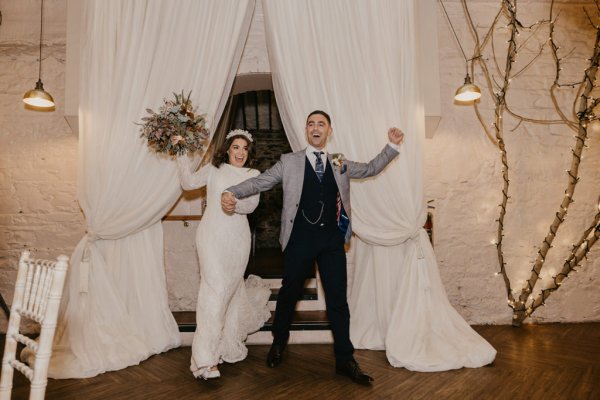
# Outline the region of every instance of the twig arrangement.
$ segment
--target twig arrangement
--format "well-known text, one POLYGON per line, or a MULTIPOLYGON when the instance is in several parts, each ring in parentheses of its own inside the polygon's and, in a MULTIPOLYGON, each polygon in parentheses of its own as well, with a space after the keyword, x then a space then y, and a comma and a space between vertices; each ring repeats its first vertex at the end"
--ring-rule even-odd
POLYGON ((513 325, 518 326, 541 305, 581 263, 600 236, 600 197, 596 212, 578 242, 574 244, 559 273, 553 277, 552 283, 534 296, 533 292, 544 266, 545 260, 559 229, 565 218, 579 180, 579 167, 588 136, 590 123, 600 119, 600 114, 596 114, 600 99, 593 98, 600 59, 600 25, 593 20, 600 21, 600 0, 593 0, 596 7, 595 18, 583 9, 596 32, 592 56, 588 59, 581 82, 561 83, 561 63, 568 55, 560 57, 560 49, 555 38, 555 28, 558 15, 554 15, 554 0, 549 4, 549 18, 527 26, 518 19, 517 0, 500 0, 500 8, 486 34, 481 39, 474 23, 465 0, 461 0, 467 23, 475 43, 471 66, 471 75, 475 76, 475 66, 479 69, 487 85, 494 107, 494 121, 490 129, 475 102, 474 111, 487 136, 499 148, 502 167, 502 199, 499 212, 497 234, 495 242, 500 270, 497 274, 502 275, 506 288, 508 305, 513 311, 513 325), (513 131, 523 123, 546 124, 560 124, 575 132, 575 143, 571 153, 571 165, 567 173, 568 179, 564 195, 550 227, 540 246, 529 277, 524 286, 515 296, 507 273, 503 250, 504 224, 509 196, 509 170, 503 118, 506 113, 519 122, 513 131), (554 62, 554 80, 548 92, 556 114, 556 119, 539 119, 522 116, 508 106, 506 97, 512 81, 533 65, 546 48, 550 49, 554 62), (517 72, 514 67, 520 50, 542 29, 547 29, 548 41, 539 45, 539 51, 517 72), (506 60, 502 69, 497 54, 498 48, 494 36, 501 22, 505 22, 508 38, 506 45, 506 60), (562 87, 577 88, 572 110, 563 110, 557 97, 557 90, 562 87), (484 57, 484 50, 490 48, 491 59, 484 57))

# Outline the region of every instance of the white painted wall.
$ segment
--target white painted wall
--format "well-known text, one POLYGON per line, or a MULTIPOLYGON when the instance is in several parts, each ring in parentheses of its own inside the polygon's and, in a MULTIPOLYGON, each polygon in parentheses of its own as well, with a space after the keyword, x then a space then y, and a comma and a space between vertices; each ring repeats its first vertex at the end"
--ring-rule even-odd
MULTIPOLYGON (((39 32, 40 2, 31 0, 0 2, 0 8, 3 18, 0 28, 0 292, 8 303, 12 302, 13 288, 16 277, 16 267, 20 251, 30 249, 37 258, 55 257, 62 253, 69 255, 84 232, 84 221, 76 199, 77 140, 63 117, 64 111, 65 31, 66 22, 65 1, 51 0, 45 2, 44 35, 42 74, 45 89, 52 94, 56 102, 56 112, 37 112, 24 109, 21 99, 26 91, 33 88, 38 77, 39 32)), ((0 330, 5 331, 6 322, 4 315, 0 314, 0 330)))
MULTIPOLYGON (((464 61, 441 12, 438 11, 440 72, 441 76, 442 116, 441 123, 433 140, 426 140, 425 159, 425 195, 435 203, 435 247, 443 280, 451 302, 469 322, 509 323, 510 319, 501 277, 493 275, 498 269, 495 246, 490 242, 495 238, 502 185, 499 153, 486 137, 471 107, 457 106, 452 101, 454 92, 464 79, 464 61)), ((505 121, 510 180, 510 197, 505 224, 504 251, 509 275, 515 282, 512 289, 520 289, 529 275, 538 247, 546 234, 561 201, 567 182, 566 170, 570 165, 570 147, 574 145, 573 132, 561 126, 524 124, 513 132, 509 131, 518 124, 515 119, 506 116, 505 121)), ((565 282, 533 316, 535 321, 587 321, 600 319, 600 246, 595 247, 579 272, 565 282)), ((580 170, 581 181, 576 190, 573 203, 545 264, 555 270, 559 268, 571 243, 576 241, 597 210, 600 182, 600 136, 597 131, 590 140, 580 170)), ((577 81, 582 79, 585 59, 591 56, 594 34, 582 11, 584 5, 593 13, 592 1, 557 1, 556 5, 563 8, 557 24, 557 38, 564 53, 574 51, 564 65, 564 81, 577 81)), ((546 50, 536 64, 511 84, 508 101, 520 114, 537 118, 555 118, 547 92, 553 77, 550 53, 546 50)), ((499 1, 469 1, 471 13, 481 33, 488 29, 498 7, 499 1)), ((446 5, 467 54, 473 51, 460 1, 447 1, 446 5)), ((546 17, 549 1, 528 1, 519 3, 522 25, 530 25, 546 17)), ((515 70, 522 68, 530 56, 547 37, 542 35, 520 51, 515 70)), ((492 122, 492 101, 487 91, 479 104, 488 124, 492 122)), ((506 38, 499 35, 495 41, 497 54, 502 56, 506 38)), ((474 80, 483 88, 484 82, 479 74, 474 80)), ((570 111, 570 102, 562 101, 563 105, 570 111)), ((573 96, 559 95, 561 101, 573 96)))
MULTIPOLYGON (((42 80, 58 104, 54 113, 40 113, 22 109, 21 100, 23 93, 33 87, 37 78, 39 2, 31 0, 0 2, 3 19, 0 32, 0 291, 10 303, 18 253, 26 247, 43 257, 71 252, 86 228, 76 198, 77 138, 64 120, 66 0, 47 0, 42 80)), ((439 50, 428 53, 440 62, 442 119, 435 136, 425 141, 425 198, 434 200, 435 247, 442 277, 451 302, 470 323, 509 323, 510 316, 501 279, 494 276, 497 266, 495 247, 489 242, 494 238, 501 186, 499 154, 486 138, 471 108, 452 104, 453 93, 464 78, 464 64, 439 8, 437 17, 439 50)), ((559 126, 535 126, 527 124, 506 135, 511 173, 511 194, 506 222, 505 255, 511 277, 522 282, 558 206, 565 186, 572 134, 559 126)), ((565 283, 534 316, 536 321, 600 321, 600 248, 598 244, 579 272, 565 283)), ((186 227, 180 222, 165 222, 166 265, 171 307, 175 310, 194 309, 198 275, 193 240, 196 224, 186 227)), ((600 185, 600 133, 591 139, 581 170, 582 180, 576 191, 574 204, 546 263, 555 267, 594 211, 600 185)), ((514 93, 509 99, 522 114, 540 116, 551 115, 544 89, 548 81, 548 60, 544 59, 514 84, 514 93)), ((575 48, 574 59, 589 58, 593 36, 580 12, 582 6, 591 2, 570 1, 559 22, 566 27, 559 34, 561 45, 568 50, 575 48)), ((254 21, 239 73, 269 72, 262 26, 254 21)), ((471 12, 483 30, 489 24, 499 1, 472 0, 471 12)), ((465 47, 471 48, 459 1, 453 0, 446 4, 465 47)), ((519 3, 524 23, 534 22, 549 1, 531 1, 519 3)), ((491 113, 489 97, 485 97, 479 105, 487 117, 491 113)), ((575 79, 581 75, 581 68, 566 69, 575 79)), ((506 125, 513 128, 517 123, 508 118, 506 125)), ((481 85, 481 77, 475 76, 476 82, 481 85)))

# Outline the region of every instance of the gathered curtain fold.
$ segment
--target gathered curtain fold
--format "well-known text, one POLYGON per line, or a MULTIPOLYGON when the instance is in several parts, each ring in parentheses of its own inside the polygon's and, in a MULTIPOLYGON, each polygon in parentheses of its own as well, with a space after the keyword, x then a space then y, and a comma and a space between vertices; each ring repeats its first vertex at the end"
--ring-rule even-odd
POLYGON ((172 97, 174 92, 191 92, 191 98, 199 113, 206 113, 210 125, 215 126, 226 103, 248 33, 255 0, 101 0, 84 0, 80 64, 79 155, 78 198, 87 222, 87 232, 73 252, 59 319, 49 376, 56 378, 88 377, 136 364, 152 355, 180 345, 178 328, 169 308, 164 269, 163 232, 160 221, 181 193, 175 162, 171 158, 153 153, 140 137, 138 124, 149 108, 158 111, 163 99, 172 97))
POLYGON ((285 129, 293 149, 298 150, 306 146, 304 130, 306 116, 314 109, 323 109, 332 116, 333 133, 328 146, 328 152, 343 152, 346 158, 357 161, 367 161, 374 157, 388 141, 387 130, 394 125, 405 131, 405 139, 398 157, 377 177, 353 182, 351 186, 354 260, 355 268, 350 288, 351 338, 356 348, 387 349, 386 342, 393 335, 391 322, 398 319, 396 306, 401 286, 399 269, 415 269, 422 264, 432 263, 437 272, 437 267, 428 238, 422 227, 426 219, 426 206, 423 199, 422 154, 424 135, 424 110, 419 85, 415 28, 415 0, 354 0, 351 7, 346 0, 263 0, 268 50, 275 93, 285 129))

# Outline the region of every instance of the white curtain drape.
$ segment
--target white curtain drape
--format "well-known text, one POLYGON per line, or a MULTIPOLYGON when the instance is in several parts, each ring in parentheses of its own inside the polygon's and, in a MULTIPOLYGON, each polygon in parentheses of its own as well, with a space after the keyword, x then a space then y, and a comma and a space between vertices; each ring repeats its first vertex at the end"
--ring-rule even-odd
POLYGON ((86 377, 136 364, 154 354, 180 345, 178 328, 169 309, 164 270, 162 217, 181 193, 175 162, 150 152, 139 134, 139 123, 149 107, 156 111, 164 99, 172 97, 172 92, 190 91, 194 105, 215 125, 225 105, 237 68, 248 32, 255 0, 85 0, 81 49, 79 129, 80 148, 78 198, 86 218, 88 234, 79 242, 72 256, 49 375, 55 378, 86 377))
POLYGON ((316 0, 263 0, 267 31, 267 42, 275 92, 283 122, 292 148, 298 150, 306 146, 304 127, 307 114, 314 109, 323 109, 332 115, 333 135, 328 146, 328 152, 343 152, 347 158, 358 161, 369 161, 388 142, 387 128, 398 125, 407 135, 400 156, 387 171, 374 179, 352 183, 351 192, 353 205, 352 228, 364 242, 380 245, 397 245, 412 237, 418 238, 418 233, 425 220, 425 209, 422 198, 422 158, 421 151, 424 132, 424 117, 417 77, 412 0, 353 0, 351 8, 345 0, 322 1, 316 0))
MULTIPOLYGON (((400 127, 406 134, 399 157, 381 174, 373 179, 353 182, 351 186, 353 230, 357 236, 352 245, 355 253, 355 268, 350 288, 351 338, 356 348, 385 349, 391 365, 430 371, 430 363, 447 370, 448 365, 436 349, 430 353, 429 343, 439 341, 438 333, 453 335, 457 330, 445 324, 433 332, 433 321, 438 313, 456 315, 461 322, 452 323, 476 334, 452 308, 446 298, 428 236, 422 228, 426 218, 426 207, 423 200, 422 151, 424 136, 424 111, 420 96, 415 29, 415 0, 353 0, 351 6, 347 0, 263 0, 269 56, 275 93, 285 129, 294 151, 305 147, 304 127, 307 114, 316 109, 323 109, 332 115, 333 135, 328 147, 328 152, 342 152, 350 160, 369 161, 387 142, 387 129, 392 126, 400 127), (407 285, 417 285, 417 277, 421 283, 418 290, 407 290, 407 285), (406 312, 411 305, 420 312, 406 312), (434 293, 436 301, 428 301, 434 293), (403 347, 403 341, 411 342, 403 347)), ((459 347, 459 352, 471 345, 468 337, 459 347)), ((457 358, 454 350, 448 357, 453 362, 457 358)))

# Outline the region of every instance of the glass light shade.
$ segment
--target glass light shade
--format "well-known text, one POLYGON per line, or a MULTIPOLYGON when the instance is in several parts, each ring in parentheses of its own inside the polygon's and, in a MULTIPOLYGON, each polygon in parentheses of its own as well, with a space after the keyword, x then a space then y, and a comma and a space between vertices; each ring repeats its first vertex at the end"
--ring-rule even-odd
POLYGON ((53 97, 47 92, 44 90, 42 81, 38 79, 35 89, 29 90, 23 97, 23 102, 30 106, 44 109, 48 109, 54 107, 55 105, 53 97))
POLYGON ((479 87, 472 83, 471 77, 467 74, 463 85, 457 89, 454 99, 457 101, 464 102, 475 101, 481 97, 481 91, 479 87))

